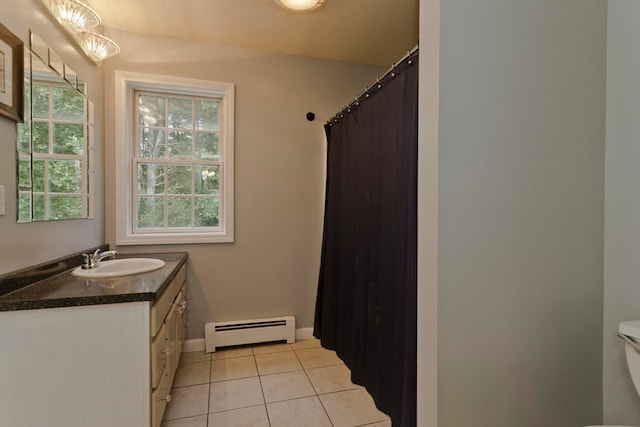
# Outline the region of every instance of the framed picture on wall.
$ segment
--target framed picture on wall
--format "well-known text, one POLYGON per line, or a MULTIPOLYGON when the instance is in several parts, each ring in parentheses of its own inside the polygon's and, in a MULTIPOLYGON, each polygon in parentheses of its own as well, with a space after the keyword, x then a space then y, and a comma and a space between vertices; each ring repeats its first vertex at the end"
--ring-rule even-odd
POLYGON ((23 102, 24 44, 20 39, 9 31, 4 25, 0 24, 0 115, 17 122, 22 122, 24 118, 23 102))

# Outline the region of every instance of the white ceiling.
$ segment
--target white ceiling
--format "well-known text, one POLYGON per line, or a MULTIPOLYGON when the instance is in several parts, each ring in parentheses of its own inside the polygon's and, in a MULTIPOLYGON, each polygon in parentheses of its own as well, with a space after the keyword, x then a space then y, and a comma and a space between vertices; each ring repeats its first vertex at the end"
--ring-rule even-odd
POLYGON ((89 0, 92 5, 102 18, 105 28, 233 46, 265 50, 282 53, 389 67, 403 57, 418 41, 418 0, 326 0, 326 5, 313 13, 293 13, 285 11, 272 0, 89 0))

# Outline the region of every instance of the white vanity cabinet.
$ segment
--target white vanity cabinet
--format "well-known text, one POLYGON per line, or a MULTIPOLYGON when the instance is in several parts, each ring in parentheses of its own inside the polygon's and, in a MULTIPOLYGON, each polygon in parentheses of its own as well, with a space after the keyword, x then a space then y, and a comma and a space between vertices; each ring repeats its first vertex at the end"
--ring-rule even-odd
MULTIPOLYGON (((185 333, 187 292, 186 281, 186 269, 183 263, 171 281, 157 298, 149 300, 11 311, 0 311, 0 426, 23 427, 45 426, 58 427, 159 427, 170 395, 171 386, 179 360, 185 333)), ((88 282, 76 282, 76 286, 95 286, 88 282)), ((170 268, 165 274, 173 273, 170 268)))

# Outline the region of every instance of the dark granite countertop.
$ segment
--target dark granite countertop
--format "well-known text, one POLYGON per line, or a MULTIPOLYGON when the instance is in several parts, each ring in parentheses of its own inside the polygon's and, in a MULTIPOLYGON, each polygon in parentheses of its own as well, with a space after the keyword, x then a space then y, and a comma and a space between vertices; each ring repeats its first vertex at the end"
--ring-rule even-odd
POLYGON ((166 265, 160 269, 154 271, 121 277, 97 279, 85 279, 76 277, 70 274, 76 265, 50 277, 36 282, 0 296, 0 311, 8 311, 104 304, 144 301, 155 301, 175 276, 181 266, 185 264, 187 257, 187 253, 149 253, 147 254, 134 254, 118 255, 118 259, 135 257, 156 258, 165 261, 166 265))

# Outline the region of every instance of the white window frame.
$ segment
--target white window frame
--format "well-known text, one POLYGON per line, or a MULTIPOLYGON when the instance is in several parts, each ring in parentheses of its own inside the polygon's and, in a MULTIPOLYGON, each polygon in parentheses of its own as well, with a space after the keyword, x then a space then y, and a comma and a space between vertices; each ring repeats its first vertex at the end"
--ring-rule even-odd
POLYGON ((194 243, 225 243, 234 242, 234 84, 229 83, 119 71, 115 72, 115 129, 116 133, 115 154, 115 211, 116 245, 185 244, 194 243), (218 231, 205 231, 167 232, 161 231, 136 234, 134 230, 133 207, 134 206, 132 160, 134 153, 133 124, 134 112, 134 91, 153 91, 180 95, 221 98, 220 118, 221 130, 220 146, 221 157, 220 224, 218 231))

